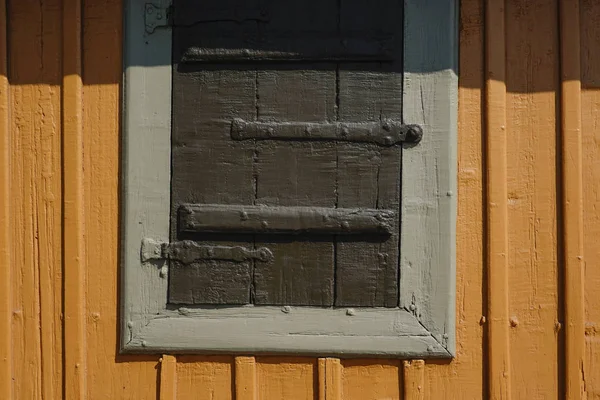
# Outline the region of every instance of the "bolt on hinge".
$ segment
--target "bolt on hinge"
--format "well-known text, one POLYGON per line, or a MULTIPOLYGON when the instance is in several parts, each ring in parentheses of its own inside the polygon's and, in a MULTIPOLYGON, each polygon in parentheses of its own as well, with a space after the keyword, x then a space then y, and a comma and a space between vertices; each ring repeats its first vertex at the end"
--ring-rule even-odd
POLYGON ((152 34, 157 27, 169 26, 171 21, 172 6, 164 7, 160 7, 155 5, 151 3, 146 3, 145 8, 145 29, 147 33, 152 34))

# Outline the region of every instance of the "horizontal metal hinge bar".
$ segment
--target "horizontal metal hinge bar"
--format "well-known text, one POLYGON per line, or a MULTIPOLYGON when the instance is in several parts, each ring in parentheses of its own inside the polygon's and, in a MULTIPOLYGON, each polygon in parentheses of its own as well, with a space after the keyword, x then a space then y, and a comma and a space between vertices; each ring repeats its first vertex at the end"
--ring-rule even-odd
POLYGON ((422 139, 423 131, 419 125, 407 125, 395 120, 387 120, 376 122, 344 122, 322 123, 292 122, 257 122, 234 119, 231 126, 231 137, 235 140, 262 139, 297 140, 332 140, 339 141, 373 143, 385 146, 391 146, 402 142, 417 143, 422 139))
POLYGON ((268 43, 258 43, 252 48, 229 48, 192 46, 186 49, 182 57, 181 61, 185 63, 244 63, 267 62, 387 62, 394 61, 394 53, 391 39, 383 40, 364 38, 303 38, 292 37, 288 38, 281 38, 268 43))
POLYGON ((282 207, 231 205, 211 205, 187 204, 181 206, 179 210, 179 226, 181 231, 199 233, 203 232, 222 233, 268 233, 299 234, 306 233, 343 235, 362 234, 392 234, 396 213, 389 210, 309 207, 282 207))
POLYGON ((196 242, 188 240, 168 243, 156 241, 152 239, 145 238, 142 242, 141 257, 143 262, 158 259, 168 259, 178 261, 187 264, 201 260, 217 260, 241 262, 245 261, 256 260, 266 262, 273 260, 273 254, 268 248, 264 247, 256 249, 249 249, 239 246, 228 246, 202 245, 196 242))

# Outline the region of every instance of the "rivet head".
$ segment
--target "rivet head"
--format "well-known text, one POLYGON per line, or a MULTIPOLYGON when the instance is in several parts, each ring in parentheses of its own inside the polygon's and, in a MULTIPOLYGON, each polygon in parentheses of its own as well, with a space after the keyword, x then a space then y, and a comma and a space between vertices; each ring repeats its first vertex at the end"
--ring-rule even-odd
POLYGON ((354 316, 356 313, 354 309, 352 308, 348 308, 346 311, 346 315, 350 316, 354 316))
POLYGON ((213 257, 214 255, 214 249, 210 248, 208 250, 207 248, 207 253, 208 257, 213 257))
POLYGON ((517 327, 519 323, 518 319, 516 319, 518 318, 514 316, 512 317, 511 317, 509 322, 510 322, 511 327, 517 327))
POLYGON ((428 353, 429 352, 433 352, 434 350, 433 346, 429 345, 427 348, 428 353))
POLYGON ((286 314, 291 312, 291 307, 289 306, 285 306, 283 307, 282 307, 281 311, 286 314))
POLYGON ((132 327, 133 329, 133 323, 134 322, 130 321, 127 323, 127 327, 131 329, 132 327))
POLYGON ((147 342, 146 341, 142 341, 141 343, 142 347, 147 347, 147 342))
POLYGON ((268 127, 270 128, 267 128, 266 132, 268 136, 273 136, 274 132, 274 129, 272 127, 268 127))
POLYGON ((269 249, 265 248, 261 248, 258 253, 260 261, 267 262, 272 260, 273 256, 269 249))
POLYGON ((389 145, 387 146, 394 144, 394 139, 390 136, 386 136, 384 139, 384 140, 385 145, 389 145))
POLYGON ((240 218, 243 222, 244 221, 248 220, 248 216, 247 212, 243 211, 240 214, 240 218))
POLYGON ((385 121, 382 125, 382 128, 386 131, 388 132, 391 131, 391 124, 390 126, 389 122, 385 121))
POLYGON ((152 14, 153 12, 154 11, 152 6, 150 5, 148 5, 146 9, 146 11, 148 14, 152 14))
POLYGON ((415 144, 420 142, 423 136, 423 131, 421 127, 417 125, 411 125, 406 132, 406 138, 405 140, 410 143, 414 143, 415 144))
POLYGON ((159 276, 162 278, 166 278, 168 273, 168 270, 166 266, 160 269, 159 276))
POLYGON ((312 132, 312 128, 309 126, 307 126, 304 131, 305 136, 310 136, 312 132))
POLYGON ((347 127, 343 127, 341 131, 342 136, 344 137, 348 136, 349 132, 349 128, 347 127))
POLYGON ((264 229, 268 228, 268 226, 269 226, 267 221, 266 220, 262 220, 264 221, 261 221, 261 227, 264 229))
POLYGON ((158 13, 156 17, 159 21, 160 20, 162 19, 162 14, 160 13, 158 13))
POLYGON ((445 333, 442 337, 447 340, 449 337, 449 335, 445 333))
POLYGON ((411 311, 415 311, 416 309, 416 305, 414 304, 410 304, 409 308, 411 311))
POLYGON ((345 230, 349 230, 350 228, 350 226, 348 222, 346 221, 344 221, 341 223, 341 227, 345 230))

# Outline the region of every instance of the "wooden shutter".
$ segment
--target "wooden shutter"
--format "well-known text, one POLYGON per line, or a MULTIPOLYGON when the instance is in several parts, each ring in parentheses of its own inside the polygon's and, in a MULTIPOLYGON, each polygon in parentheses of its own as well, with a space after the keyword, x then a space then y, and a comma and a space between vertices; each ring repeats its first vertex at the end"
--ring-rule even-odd
POLYGON ((376 5, 367 0, 310 0, 299 2, 256 0, 203 1, 175 0, 173 4, 173 123, 172 140, 171 241, 187 240, 207 246, 242 247, 249 256, 243 260, 197 259, 185 263, 173 258, 170 275, 169 300, 179 304, 229 304, 398 307, 399 208, 402 146, 407 127, 402 124, 402 0, 387 0, 376 5), (265 260, 256 254, 262 249, 271 255, 265 260))

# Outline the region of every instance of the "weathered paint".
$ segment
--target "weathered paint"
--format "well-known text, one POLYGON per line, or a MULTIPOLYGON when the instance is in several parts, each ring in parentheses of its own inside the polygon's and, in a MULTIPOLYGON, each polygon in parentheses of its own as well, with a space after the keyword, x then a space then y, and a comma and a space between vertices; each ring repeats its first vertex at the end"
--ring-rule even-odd
MULTIPOLYGON (((492 366, 487 349, 496 348, 510 358, 511 398, 565 398, 568 377, 574 376, 570 398, 577 399, 583 386, 589 399, 600 397, 600 297, 596 289, 600 283, 600 208, 598 204, 600 173, 600 116, 600 3, 594 0, 581 0, 580 21, 581 93, 558 87, 580 79, 576 72, 564 76, 560 66, 577 45, 564 38, 561 46, 557 23, 559 18, 569 18, 554 1, 537 8, 528 0, 511 0, 505 11, 506 29, 489 29, 488 35, 504 36, 511 62, 502 62, 513 83, 504 89, 485 93, 484 55, 486 50, 484 6, 480 0, 462 0, 461 5, 458 176, 457 269, 457 357, 451 361, 425 363, 423 374, 408 372, 396 361, 360 360, 329 361, 340 378, 329 386, 332 395, 344 398, 410 398, 409 391, 421 386, 424 399, 465 398, 501 398, 488 395, 492 366), (511 214, 506 225, 488 226, 488 213, 493 206, 483 194, 491 176, 503 164, 492 164, 485 140, 491 137, 483 118, 503 109, 507 109, 506 184, 520 191, 521 197, 505 197, 511 214), (563 174, 576 173, 566 162, 577 163, 577 157, 563 159, 564 150, 572 148, 561 140, 561 128, 575 129, 573 119, 564 119, 563 97, 581 97, 582 211, 565 210, 563 174), (565 335, 565 308, 571 307, 571 316, 581 312, 578 294, 567 301, 564 273, 569 273, 565 240, 583 241, 585 280, 580 289, 585 296, 585 340, 580 334, 565 335), (489 280, 489 255, 484 248, 489 235, 504 235, 506 231, 509 283, 489 280), (485 333, 493 316, 488 311, 490 296, 505 288, 510 299, 503 324, 497 325, 511 336, 504 343, 485 333), (583 213, 583 238, 565 227, 567 213, 583 213), (521 216, 536 211, 541 218, 532 241, 523 231, 529 230, 529 219, 521 216), (523 265, 524 251, 541 257, 530 266, 523 265), (570 359, 582 358, 584 363, 566 362, 567 341, 573 341, 570 359), (586 345, 583 357, 578 353, 582 342, 586 345), (530 272, 537 271, 538 279, 530 279, 530 272), (511 316, 519 323, 511 328, 511 316)), ((44 1, 44 13, 38 1, 12 1, 8 11, 10 39, 2 35, 3 17, 0 4, 0 48, 9 52, 0 62, 10 65, 9 71, 0 69, 10 88, 0 86, 0 120, 8 114, 8 127, 0 128, 0 165, 10 181, 0 178, 1 201, 0 224, 5 236, 10 236, 9 261, 2 257, 3 276, 10 276, 10 293, 0 292, 10 309, 0 309, 0 340, 11 340, 0 348, 0 398, 61 398, 63 391, 73 393, 72 382, 63 379, 62 327, 60 313, 64 302, 61 271, 62 235, 62 142, 60 68, 63 14, 58 4, 44 1), (40 296, 47 289, 57 302, 54 311, 42 317, 40 296), (56 366, 51 373, 43 369, 43 354, 50 354, 56 366), (52 189, 54 203, 33 200, 39 195, 52 189), (50 314, 55 322, 51 329, 37 329, 50 314), (48 273, 51 279, 45 288, 39 285, 41 273, 48 273), (51 102, 39 101, 40 93, 50 94, 51 102), (51 162, 51 173, 42 173, 44 162, 51 162), (35 243, 46 251, 31 253, 35 243), (47 54, 45 63, 39 61, 41 54, 47 54), (41 219, 45 225, 31 225, 41 219)), ((163 370, 158 357, 117 355, 119 111, 121 68, 121 0, 85 0, 83 7, 83 167, 81 173, 83 179, 85 264, 85 371, 88 398, 131 399, 158 399, 163 370)), ((256 388, 258 398, 315 399, 323 392, 317 358, 256 358, 256 388)), ((234 398, 236 360, 232 357, 179 356, 168 381, 176 379, 177 398, 234 398)))

